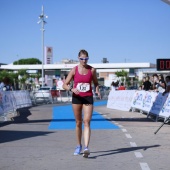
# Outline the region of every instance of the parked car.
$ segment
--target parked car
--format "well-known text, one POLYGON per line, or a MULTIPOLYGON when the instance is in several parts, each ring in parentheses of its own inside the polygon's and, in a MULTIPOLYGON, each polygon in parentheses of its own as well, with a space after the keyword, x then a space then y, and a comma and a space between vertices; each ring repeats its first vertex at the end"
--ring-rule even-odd
POLYGON ((47 99, 48 100, 51 96, 51 92, 49 91, 53 88, 49 86, 43 86, 45 87, 40 87, 38 91, 35 92, 34 96, 36 100, 42 100, 47 99))

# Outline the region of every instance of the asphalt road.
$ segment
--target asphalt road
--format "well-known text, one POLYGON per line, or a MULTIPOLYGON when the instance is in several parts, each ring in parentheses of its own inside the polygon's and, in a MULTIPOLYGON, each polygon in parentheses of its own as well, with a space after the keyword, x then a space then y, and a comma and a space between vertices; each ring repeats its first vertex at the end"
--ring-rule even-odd
POLYGON ((19 109, 20 116, 15 118, 13 122, 0 123, 0 170, 73 170, 86 170, 84 169, 93 170, 91 169, 101 170, 105 169, 112 170, 169 170, 170 148, 170 130, 169 125, 164 125, 155 136, 154 131, 160 126, 162 122, 156 122, 150 119, 147 119, 145 115, 135 112, 127 112, 109 109, 104 106, 95 106, 93 110, 99 113, 114 124, 118 125, 121 129, 108 129, 92 130, 90 145, 90 149, 91 153, 88 159, 82 157, 82 155, 78 156, 73 156, 74 149, 76 145, 75 136, 75 130, 49 130, 48 127, 52 119, 52 112, 53 104, 37 106, 31 108, 19 109))

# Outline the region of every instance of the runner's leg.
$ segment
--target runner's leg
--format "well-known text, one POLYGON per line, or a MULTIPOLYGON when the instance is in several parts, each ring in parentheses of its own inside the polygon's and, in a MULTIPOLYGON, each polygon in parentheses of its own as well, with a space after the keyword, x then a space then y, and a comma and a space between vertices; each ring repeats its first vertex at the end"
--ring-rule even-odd
POLYGON ((81 145, 82 131, 82 104, 72 104, 73 109, 76 122, 76 133, 77 145, 81 145))
POLYGON ((84 119, 84 143, 85 147, 88 147, 90 139, 91 131, 90 127, 90 123, 92 115, 93 110, 93 106, 92 104, 88 105, 83 104, 85 105, 83 105, 84 119))

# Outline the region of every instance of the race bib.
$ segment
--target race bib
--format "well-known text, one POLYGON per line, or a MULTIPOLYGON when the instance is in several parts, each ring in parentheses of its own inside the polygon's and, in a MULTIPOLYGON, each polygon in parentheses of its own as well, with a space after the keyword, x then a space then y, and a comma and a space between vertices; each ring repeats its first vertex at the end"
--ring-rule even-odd
POLYGON ((90 90, 90 84, 88 83, 78 83, 76 88, 81 92, 86 92, 90 90))

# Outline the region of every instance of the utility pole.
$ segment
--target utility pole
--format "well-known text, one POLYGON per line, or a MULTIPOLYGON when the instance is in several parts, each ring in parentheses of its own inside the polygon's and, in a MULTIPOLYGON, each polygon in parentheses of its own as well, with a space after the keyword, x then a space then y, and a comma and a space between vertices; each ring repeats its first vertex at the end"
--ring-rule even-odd
POLYGON ((39 17, 40 20, 36 23, 40 24, 41 23, 42 38, 42 88, 44 85, 44 33, 45 29, 44 28, 44 24, 48 23, 45 21, 46 20, 44 19, 49 17, 45 15, 44 12, 44 8, 42 5, 42 12, 40 16, 39 17))

